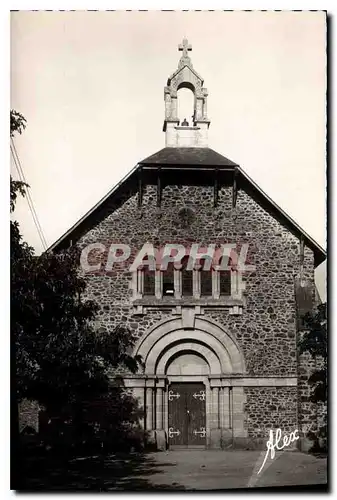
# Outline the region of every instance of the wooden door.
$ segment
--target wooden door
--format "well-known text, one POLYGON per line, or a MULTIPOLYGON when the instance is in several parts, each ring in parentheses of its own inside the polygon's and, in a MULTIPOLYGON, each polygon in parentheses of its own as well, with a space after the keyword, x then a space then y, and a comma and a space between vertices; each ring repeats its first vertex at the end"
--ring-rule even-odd
POLYGON ((201 383, 173 383, 169 386, 168 397, 168 409, 169 413, 168 424, 168 443, 170 448, 175 447, 189 448, 206 446, 206 416, 205 411, 206 405, 205 386, 201 383))

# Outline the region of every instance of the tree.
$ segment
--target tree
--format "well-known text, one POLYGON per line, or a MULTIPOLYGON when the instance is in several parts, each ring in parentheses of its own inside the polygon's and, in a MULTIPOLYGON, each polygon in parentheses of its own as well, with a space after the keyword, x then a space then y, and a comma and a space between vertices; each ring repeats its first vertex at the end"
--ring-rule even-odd
MULTIPOLYGON (((90 415, 92 428, 103 415, 98 412, 84 412, 84 406, 92 401, 112 395, 116 403, 122 406, 127 397, 120 383, 111 386, 111 375, 117 367, 124 365, 129 371, 136 372, 140 359, 128 354, 136 340, 126 328, 118 327, 111 331, 95 331, 94 322, 99 306, 92 300, 85 299, 86 282, 80 274, 78 249, 73 247, 60 253, 46 252, 40 256, 36 256, 33 249, 23 240, 17 221, 11 221, 11 332, 15 355, 16 393, 18 401, 27 398, 37 400, 50 416, 63 422, 61 427, 70 422, 77 433, 81 427, 84 413, 90 415)), ((11 213, 15 208, 15 204, 18 194, 24 195, 27 187, 24 183, 11 179, 11 213)), ((11 110, 11 137, 16 131, 20 133, 24 130, 26 122, 23 115, 11 110)), ((130 412, 122 417, 126 420, 133 418, 130 412)), ((111 424, 117 424, 121 417, 115 416, 115 421, 111 424)))
POLYGON ((26 120, 22 114, 13 109, 10 112, 10 136, 12 137, 17 133, 22 134, 23 131, 26 127, 26 120))
MULTIPOLYGON (((11 414, 12 418, 11 433, 11 442, 13 446, 11 456, 11 488, 15 489, 20 487, 22 477, 21 473, 22 467, 22 452, 20 444, 18 407, 17 388, 17 365, 16 361, 17 355, 15 335, 11 327, 11 350, 10 354, 11 364, 12 383, 11 392, 11 414)), ((10 220, 10 226, 11 248, 11 285, 16 282, 20 282, 23 267, 31 258, 33 250, 26 244, 22 240, 19 230, 18 222, 10 220), (17 264, 13 266, 13 261, 17 264)), ((21 134, 26 125, 26 120, 22 115, 14 110, 10 111, 10 137, 13 137, 15 132, 21 134)), ((23 182, 15 181, 10 176, 10 211, 13 213, 18 193, 24 196, 26 186, 23 182)), ((11 318, 11 325, 13 328, 13 315, 11 318)))
POLYGON ((311 387, 310 401, 315 404, 323 406, 324 410, 323 417, 322 425, 319 427, 317 436, 313 436, 316 449, 318 446, 319 441, 323 442, 323 447, 326 447, 327 441, 327 415, 326 410, 328 394, 328 381, 327 377, 328 359, 327 325, 326 304, 319 304, 316 311, 305 314, 303 318, 303 325, 304 333, 299 343, 299 348, 300 354, 307 352, 311 355, 315 362, 315 368, 308 380, 311 387))

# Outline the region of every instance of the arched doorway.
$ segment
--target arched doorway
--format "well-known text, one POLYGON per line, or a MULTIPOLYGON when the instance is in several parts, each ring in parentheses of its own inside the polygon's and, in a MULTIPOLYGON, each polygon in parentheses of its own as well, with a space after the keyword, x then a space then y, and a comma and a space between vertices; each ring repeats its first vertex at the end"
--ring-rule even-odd
MULTIPOLYGON (((153 433, 157 442, 165 442, 170 448, 178 443, 182 446, 198 445, 206 447, 220 447, 224 438, 236 434, 241 436, 245 434, 243 422, 243 409, 244 397, 243 388, 238 385, 233 386, 232 378, 241 376, 245 373, 244 359, 235 339, 218 324, 208 319, 195 317, 194 328, 184 328, 181 318, 164 320, 153 327, 140 339, 135 347, 134 354, 142 355, 145 370, 137 375, 138 385, 143 381, 143 402, 145 408, 144 425, 146 430, 153 433), (188 415, 194 419, 195 426, 188 426, 188 415), (175 428, 173 424, 178 422, 181 428, 175 428), (184 433, 185 439, 178 438, 184 433)), ((138 390, 139 398, 142 393, 138 390)))

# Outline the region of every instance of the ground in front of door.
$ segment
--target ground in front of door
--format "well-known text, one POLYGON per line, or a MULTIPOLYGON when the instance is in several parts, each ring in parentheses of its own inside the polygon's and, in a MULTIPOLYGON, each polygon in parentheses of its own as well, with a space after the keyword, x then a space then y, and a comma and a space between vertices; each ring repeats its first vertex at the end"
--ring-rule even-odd
MULTIPOLYGON (((260 474, 256 474, 263 462, 265 452, 260 451, 174 450, 166 452, 146 453, 124 453, 100 455, 74 458, 69 460, 36 456, 27 460, 22 470, 23 491, 106 491, 152 491, 217 490, 268 487, 288 487, 299 486, 303 488, 309 485, 325 485, 327 481, 327 459, 294 451, 281 452, 272 460, 268 458, 260 474)), ((314 490, 315 486, 308 486, 314 490)))
POLYGON ((194 490, 217 490, 239 488, 274 487, 305 485, 326 484, 327 480, 327 469, 326 458, 321 458, 298 452, 284 452, 272 461, 268 459, 264 468, 258 475, 257 472, 264 459, 264 452, 252 451, 224 451, 206 450, 202 451, 192 450, 151 453, 147 458, 151 464, 150 470, 144 469, 143 473, 133 475, 132 479, 128 477, 121 477, 113 489, 123 490, 132 489, 194 490))

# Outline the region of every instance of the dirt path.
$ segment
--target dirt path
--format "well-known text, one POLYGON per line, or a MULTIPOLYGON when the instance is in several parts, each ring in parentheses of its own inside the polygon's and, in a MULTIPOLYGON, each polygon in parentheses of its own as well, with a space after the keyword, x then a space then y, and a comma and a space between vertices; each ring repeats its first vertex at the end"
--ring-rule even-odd
MULTIPOLYGON (((154 488, 194 490, 212 490, 253 487, 303 485, 326 484, 326 459, 295 452, 285 452, 271 460, 268 459, 259 476, 257 472, 263 462, 264 452, 246 451, 234 451, 230 452, 220 451, 173 451, 165 453, 154 453, 147 456, 156 463, 155 473, 145 476, 139 475, 138 480, 146 479, 154 488)), ((124 486, 122 477, 120 484, 116 485, 118 489, 124 486)), ((138 476, 134 476, 135 481, 138 476)))
POLYGON ((22 476, 24 485, 22 491, 114 491, 150 491, 219 490, 245 488, 321 485, 326 483, 326 459, 295 452, 280 452, 272 461, 269 457, 260 474, 256 474, 263 463, 265 452, 251 451, 207 451, 188 450, 152 453, 121 453, 102 456, 80 457, 69 460, 52 457, 33 457, 26 461, 22 476))

